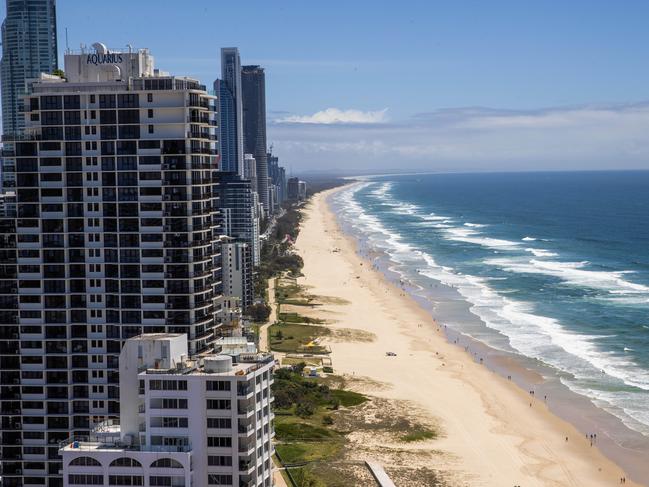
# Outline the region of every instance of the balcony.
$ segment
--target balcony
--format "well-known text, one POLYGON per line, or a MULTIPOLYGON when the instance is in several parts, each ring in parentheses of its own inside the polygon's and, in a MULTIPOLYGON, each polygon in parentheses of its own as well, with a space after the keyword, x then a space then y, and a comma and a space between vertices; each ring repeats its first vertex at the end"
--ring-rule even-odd
POLYGON ((254 414, 255 410, 255 406, 253 405, 239 405, 237 411, 238 415, 248 417, 254 414))
POLYGON ((248 444, 239 444, 238 448, 238 452, 244 455, 250 455, 254 453, 255 451, 255 442, 253 441, 248 444))
POLYGON ((214 333, 212 329, 208 329, 206 330, 200 331, 196 333, 192 338, 190 335, 190 339, 197 340, 205 338, 210 336, 214 333))

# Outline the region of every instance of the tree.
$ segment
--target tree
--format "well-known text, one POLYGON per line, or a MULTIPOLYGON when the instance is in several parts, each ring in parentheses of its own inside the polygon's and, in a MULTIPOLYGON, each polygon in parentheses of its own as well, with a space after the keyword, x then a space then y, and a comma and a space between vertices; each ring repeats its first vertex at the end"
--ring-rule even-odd
POLYGON ((270 315, 271 309, 267 304, 263 303, 259 303, 251 305, 247 309, 247 313, 253 321, 259 323, 267 321, 270 315))
POLYGON ((305 401, 298 404, 297 405, 295 410, 297 415, 302 418, 305 418, 313 415, 315 411, 315 407, 313 403, 309 401, 305 401))
POLYGON ((64 71, 59 68, 56 68, 52 73, 53 75, 58 76, 65 79, 66 78, 65 75, 64 71))

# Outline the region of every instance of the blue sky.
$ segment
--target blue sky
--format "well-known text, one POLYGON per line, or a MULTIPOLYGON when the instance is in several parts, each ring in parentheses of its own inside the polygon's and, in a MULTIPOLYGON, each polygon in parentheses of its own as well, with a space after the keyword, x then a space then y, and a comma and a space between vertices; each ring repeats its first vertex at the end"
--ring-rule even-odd
POLYGON ((280 158, 299 169, 348 167, 352 160, 359 170, 402 168, 413 169, 508 169, 649 167, 649 148, 641 129, 649 127, 649 110, 644 102, 649 99, 649 2, 645 1, 391 1, 263 1, 131 0, 91 1, 58 0, 59 50, 64 50, 66 25, 70 48, 99 41, 116 48, 128 44, 152 49, 158 67, 176 74, 194 75, 209 85, 219 73, 219 47, 239 46, 243 64, 261 64, 266 68, 269 142, 274 142, 280 158), (607 145, 591 151, 581 145, 606 133, 607 145), (576 138, 566 141, 566 133, 576 138))

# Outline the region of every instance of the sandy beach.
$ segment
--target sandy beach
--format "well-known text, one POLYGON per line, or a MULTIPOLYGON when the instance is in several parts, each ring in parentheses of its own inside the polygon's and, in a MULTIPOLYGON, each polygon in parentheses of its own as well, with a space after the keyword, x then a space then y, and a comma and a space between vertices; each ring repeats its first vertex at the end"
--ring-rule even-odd
MULTIPOLYGON (((303 278, 298 279, 313 294, 340 298, 344 301, 324 305, 315 312, 332 321, 330 327, 360 330, 377 336, 373 341, 346 341, 338 339, 329 341, 335 372, 347 375, 368 378, 381 385, 370 392, 375 396, 390 399, 407 400, 436 420, 443 434, 427 446, 440 452, 440 469, 450 473, 451 485, 476 486, 620 486, 620 478, 626 475, 621 468, 608 459, 575 428, 549 411, 542 397, 534 397, 470 357, 463 349, 448 342, 444 331, 425 310, 357 254, 355 241, 343 234, 326 202, 332 190, 315 195, 306 208, 295 250, 304 258, 303 278), (396 357, 386 357, 386 351, 396 352, 396 357)), ((640 485, 627 478, 626 486, 640 485)))

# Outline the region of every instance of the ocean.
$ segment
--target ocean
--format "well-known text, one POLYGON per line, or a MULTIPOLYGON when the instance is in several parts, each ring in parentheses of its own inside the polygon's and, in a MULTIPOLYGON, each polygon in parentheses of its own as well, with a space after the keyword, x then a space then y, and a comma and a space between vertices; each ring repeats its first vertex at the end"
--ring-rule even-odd
POLYGON ((629 428, 649 438, 649 172, 550 172, 544 173, 437 174, 370 177, 333 195, 332 204, 344 229, 360 239, 362 251, 431 310, 436 319, 453 330, 521 360, 525 366, 590 401, 595 406, 615 416, 629 428))

